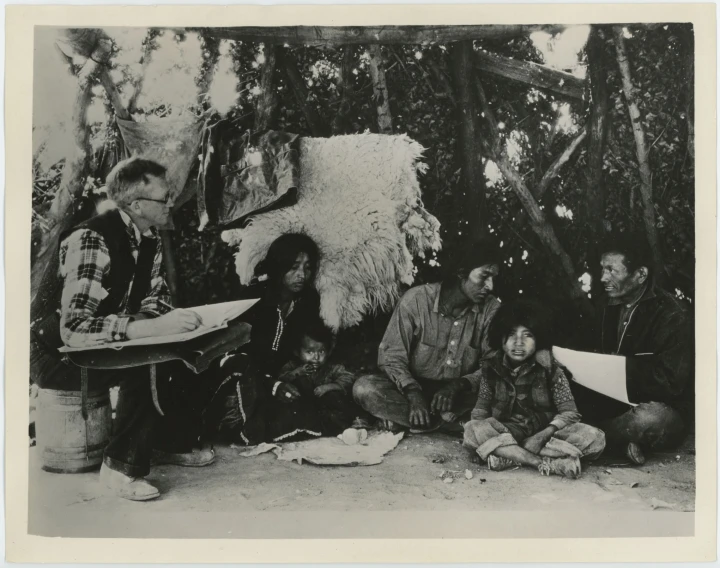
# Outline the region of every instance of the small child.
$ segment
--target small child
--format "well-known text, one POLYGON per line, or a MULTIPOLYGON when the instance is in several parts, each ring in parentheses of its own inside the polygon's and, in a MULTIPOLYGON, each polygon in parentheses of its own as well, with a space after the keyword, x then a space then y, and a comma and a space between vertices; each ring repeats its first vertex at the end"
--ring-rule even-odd
POLYGON ((558 364, 550 352, 551 343, 548 326, 548 318, 538 303, 525 301, 501 306, 491 323, 489 334, 490 347, 498 350, 496 355, 482 362, 477 404, 471 414, 472 420, 465 424, 464 446, 476 452, 480 459, 487 462, 489 469, 497 471, 520 465, 535 467, 544 475, 554 474, 576 479, 581 473, 580 457, 593 459, 599 456, 605 446, 605 435, 601 430, 581 423, 568 380, 569 372, 558 364))
POLYGON ((365 422, 361 417, 364 413, 352 400, 352 390, 356 377, 341 364, 328 362, 334 343, 333 332, 318 320, 312 320, 298 330, 293 338, 293 358, 284 365, 280 372, 278 380, 295 386, 302 397, 313 397, 320 418, 322 434, 328 436, 335 436, 351 426, 364 428, 365 422))

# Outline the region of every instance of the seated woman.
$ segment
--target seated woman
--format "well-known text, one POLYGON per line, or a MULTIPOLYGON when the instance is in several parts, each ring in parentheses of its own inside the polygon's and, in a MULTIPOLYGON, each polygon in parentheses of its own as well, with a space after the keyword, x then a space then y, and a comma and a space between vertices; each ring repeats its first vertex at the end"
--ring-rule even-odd
POLYGON ((305 322, 319 317, 319 297, 313 284, 318 261, 318 250, 312 239, 302 234, 285 234, 272 243, 264 260, 257 265, 255 272, 260 300, 242 318, 252 326, 250 342, 221 358, 211 371, 217 384, 205 413, 205 424, 208 435, 222 441, 254 445, 262 442, 283 440, 300 436, 320 436, 319 419, 303 403, 296 386, 278 380, 280 370, 293 354, 289 338, 295 335, 293 330, 305 322))
POLYGON ((569 372, 558 364, 549 350, 551 345, 546 317, 539 305, 532 302, 519 302, 515 304, 501 306, 491 325, 489 334, 490 346, 498 351, 496 355, 482 363, 477 403, 471 414, 472 420, 465 424, 464 446, 474 451, 494 472, 520 465, 537 468, 542 475, 554 474, 577 479, 581 472, 580 458, 595 459, 605 448, 605 435, 601 430, 581 423, 568 381, 569 372))

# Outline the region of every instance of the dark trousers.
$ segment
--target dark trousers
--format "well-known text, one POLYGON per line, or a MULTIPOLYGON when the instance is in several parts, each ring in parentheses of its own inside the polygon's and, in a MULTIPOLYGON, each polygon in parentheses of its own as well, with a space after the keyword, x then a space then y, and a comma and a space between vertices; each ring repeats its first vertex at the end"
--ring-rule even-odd
MULTIPOLYGON (((102 381, 106 383, 106 388, 112 387, 115 382, 119 383, 119 390, 112 435, 109 443, 104 452, 104 464, 112 469, 133 477, 144 477, 149 473, 155 423, 159 417, 153 405, 148 368, 127 369, 116 378, 108 376, 103 377, 102 381)), ((91 380, 91 388, 99 387, 91 380)))
POLYGON ((633 407, 590 390, 575 383, 571 383, 571 389, 584 422, 600 428, 605 432, 608 448, 615 450, 621 449, 630 442, 635 442, 648 449, 653 450, 672 448, 680 444, 687 433, 686 424, 680 412, 663 402, 645 402, 633 407))
MULTIPOLYGON (((410 408, 408 399, 400 392, 395 384, 385 375, 367 375, 360 378, 354 383, 353 396, 356 402, 365 410, 375 417, 391 421, 397 424, 407 427, 411 426, 409 419, 410 408)), ((454 402, 452 412, 459 418, 463 418, 470 413, 476 402, 476 395, 469 392, 463 392, 458 395, 454 402)), ((447 384, 443 381, 419 380, 423 395, 428 405, 437 391, 447 384)))
POLYGON ((99 391, 119 385, 112 436, 104 452, 104 463, 112 469, 133 477, 143 477, 149 474, 153 448, 176 453, 183 453, 191 450, 199 435, 199 414, 189 405, 181 388, 184 381, 189 380, 182 368, 172 363, 157 365, 159 402, 165 416, 160 416, 155 408, 152 398, 149 367, 138 367, 109 371, 91 370, 89 374, 89 391, 99 391))

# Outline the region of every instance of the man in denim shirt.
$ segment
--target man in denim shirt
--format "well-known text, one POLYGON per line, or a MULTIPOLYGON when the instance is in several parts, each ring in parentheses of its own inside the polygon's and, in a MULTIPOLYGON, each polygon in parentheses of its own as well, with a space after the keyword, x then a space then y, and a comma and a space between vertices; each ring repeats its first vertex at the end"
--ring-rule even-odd
POLYGON ((451 258, 449 276, 441 283, 426 284, 412 288, 402 297, 394 312, 379 348, 378 365, 385 374, 360 377, 354 386, 353 394, 357 403, 370 413, 391 426, 398 425, 424 431, 436 429, 444 423, 451 423, 470 412, 475 401, 479 379, 478 370, 480 360, 490 352, 487 336, 489 324, 501 304, 491 293, 499 270, 499 252, 488 242, 480 241, 469 245, 451 258))

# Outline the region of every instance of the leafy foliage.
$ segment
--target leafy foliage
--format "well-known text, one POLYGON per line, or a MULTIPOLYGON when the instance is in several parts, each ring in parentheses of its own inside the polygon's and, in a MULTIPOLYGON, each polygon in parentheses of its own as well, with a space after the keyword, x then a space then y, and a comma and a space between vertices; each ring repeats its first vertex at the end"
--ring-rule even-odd
MULTIPOLYGON (((692 61, 693 33, 690 25, 672 24, 664 26, 628 26, 626 32, 628 53, 639 97, 650 154, 657 225, 669 275, 669 287, 690 300, 694 297, 694 163, 691 128, 693 92, 687 62, 692 61)), ((440 219, 445 250, 467 244, 467 228, 460 219, 459 210, 462 205, 461 167, 457 136, 459 115, 453 92, 448 50, 445 45, 383 46, 394 132, 406 133, 426 148, 427 172, 420 178, 426 207, 440 219)), ((325 124, 341 124, 345 133, 377 132, 377 117, 366 51, 360 46, 339 48, 285 47, 296 59, 308 95, 299 102, 283 72, 277 74, 279 109, 276 127, 310 137, 311 133, 302 106, 313 109, 325 124), (345 49, 352 50, 352 71, 344 80, 350 105, 343 109, 338 81, 345 49)), ((502 141, 514 165, 531 188, 536 186, 549 166, 587 122, 590 102, 564 100, 559 96, 499 76, 480 76, 501 130, 502 141)), ((489 233, 503 248, 505 259, 498 288, 502 299, 530 293, 560 302, 563 275, 537 239, 515 194, 487 157, 479 156, 485 166, 489 233)), ((612 233, 642 230, 642 208, 633 135, 623 95, 610 30, 604 30, 610 102, 610 130, 604 156, 606 210, 590 213, 602 216, 605 229, 612 233)), ((261 94, 259 78, 264 61, 264 46, 248 42, 230 42, 228 47, 208 36, 173 35, 175 43, 197 42, 202 52, 196 69, 187 69, 184 61, 174 61, 167 73, 191 73, 196 91, 187 95, 187 109, 194 113, 211 112, 212 101, 204 94, 222 57, 231 58, 237 100, 226 116, 251 129, 254 105, 261 94)), ((197 212, 192 201, 176 213, 176 252, 186 304, 228 300, 239 292, 231 251, 215 233, 197 233, 197 212)), ((595 273, 596 263, 586 204, 587 143, 583 143, 550 186, 540 203, 575 265, 578 276, 595 273)), ((124 152, 116 125, 112 120, 92 125, 96 150, 93 177, 102 179, 124 152)), ((116 64, 114 77, 124 100, 138 87, 138 67, 167 48, 162 32, 152 29, 143 41, 144 57, 132 64, 116 64)), ((530 38, 476 42, 476 48, 521 60, 543 63, 543 55, 530 38)), ((40 218, 57 185, 62 168, 62 162, 43 172, 36 166, 33 205, 40 218)), ((442 277, 442 255, 418 260, 417 283, 442 277)), ((167 105, 146 97, 137 114, 163 116, 170 112, 167 105)), ((581 52, 575 71, 587 65, 586 55, 581 52)), ((101 90, 96 96, 108 104, 101 90)), ((118 61, 124 52, 118 47, 118 61)))

